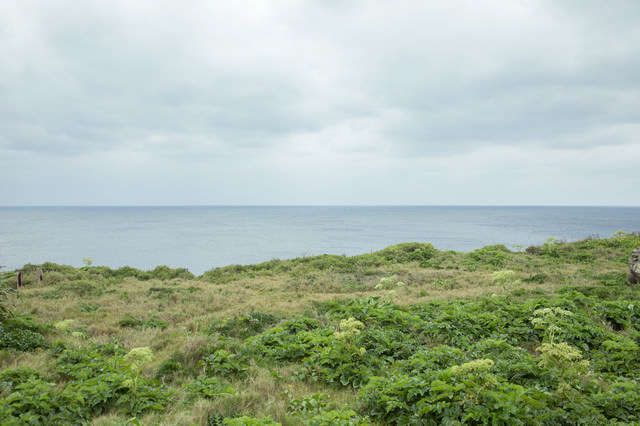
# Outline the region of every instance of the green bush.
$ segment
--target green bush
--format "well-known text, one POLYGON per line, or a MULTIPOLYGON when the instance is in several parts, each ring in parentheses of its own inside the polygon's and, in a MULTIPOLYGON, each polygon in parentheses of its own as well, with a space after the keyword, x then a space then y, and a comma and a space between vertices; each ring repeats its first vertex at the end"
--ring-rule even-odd
POLYGON ((35 378, 31 378, 25 382, 16 385, 13 391, 0 401, 0 416, 3 420, 3 424, 33 424, 37 425, 60 424, 72 424, 87 423, 90 415, 90 411, 81 392, 67 388, 57 389, 55 383, 49 383, 35 378))
POLYGON ((170 395, 157 381, 144 379, 138 375, 138 368, 134 365, 130 365, 125 362, 126 355, 122 356, 107 357, 97 352, 82 348, 78 349, 65 349, 57 357, 55 364, 55 374, 61 380, 69 383, 68 388, 83 394, 85 400, 84 404, 95 414, 99 414, 111 409, 120 410, 129 415, 136 415, 149 410, 161 410, 169 400, 170 395))
POLYGON ((323 411, 307 420, 303 423, 308 426, 370 426, 372 424, 367 417, 362 417, 352 410, 344 409, 346 410, 339 410, 323 411))
POLYGON ((44 334, 48 329, 42 325, 36 324, 30 316, 22 315, 13 315, 0 324, 0 349, 12 349, 22 351, 32 351, 46 348, 49 346, 45 338, 44 334))
POLYGON ((290 401, 287 408, 287 411, 292 414, 318 414, 329 404, 327 403, 329 396, 324 393, 317 393, 308 397, 300 399, 292 398, 290 395, 290 401))
POLYGON ((466 361, 466 356, 462 350, 457 348, 445 345, 441 345, 428 349, 424 349, 415 353, 407 360, 401 363, 402 370, 408 374, 416 375, 448 368, 452 366, 466 361))
POLYGON ((281 426, 281 423, 276 422, 272 420, 270 416, 265 417, 261 418, 255 418, 247 416, 241 416, 243 417, 229 418, 224 418, 222 424, 229 426, 281 426))
POLYGON ((223 349, 219 349, 213 353, 203 357, 198 366, 203 368, 204 373, 207 375, 217 375, 225 377, 242 376, 245 374, 249 367, 246 362, 247 358, 240 355, 230 353, 223 349))
POLYGON ((140 328, 144 327, 166 329, 168 325, 166 321, 160 320, 153 316, 145 320, 140 319, 127 314, 123 319, 118 322, 119 326, 121 327, 140 328))
POLYGON ((593 404, 602 412, 611 423, 617 422, 621 422, 637 424, 640 420, 640 385, 635 382, 619 382, 612 385, 608 391, 597 394, 592 397, 593 404))
POLYGON ((615 340, 605 340, 599 349, 594 351, 592 355, 592 359, 593 367, 600 371, 614 373, 617 375, 632 378, 636 377, 640 371, 640 358, 639 345, 628 337, 618 336, 615 340))
POLYGON ((543 393, 508 383, 484 369, 469 363, 458 367, 454 366, 444 371, 420 375, 394 375, 387 378, 375 377, 360 391, 360 401, 363 414, 384 424, 419 424, 432 425, 458 423, 465 424, 529 424, 544 407, 548 399, 543 393))
POLYGON ((377 371, 380 365, 380 361, 371 355, 367 353, 365 348, 356 346, 345 342, 340 342, 326 347, 319 351, 313 353, 308 357, 303 360, 303 366, 300 370, 301 376, 336 386, 350 386, 357 388, 365 384, 377 371))
POLYGON ((226 386, 219 382, 216 378, 206 377, 201 377, 196 380, 188 383, 184 385, 185 389, 196 395, 209 399, 214 399, 221 396, 234 393, 234 389, 230 386, 226 386))
POLYGON ((205 332, 216 332, 223 336, 230 337, 234 337, 243 339, 255 335, 271 325, 277 323, 278 318, 273 315, 259 312, 252 312, 245 316, 239 316, 232 318, 227 318, 216 322, 205 328, 205 332))
POLYGON ((285 322, 279 326, 274 327, 258 335, 250 337, 246 340, 247 345, 258 355, 277 360, 288 361, 298 361, 327 346, 335 340, 333 331, 320 328, 320 323, 316 320, 304 317, 298 319, 290 320, 285 322))
POLYGON ((13 290, 9 288, 4 277, 0 281, 0 325, 4 321, 11 315, 11 310, 10 312, 9 306, 8 295, 13 294, 13 290))
POLYGON ((495 245, 491 246, 487 246, 483 248, 475 250, 467 254, 465 259, 462 264, 473 269, 478 266, 479 266, 491 269, 501 269, 505 267, 511 253, 511 252, 505 245, 495 245))
POLYGON ((168 358, 161 363, 158 368, 156 374, 156 379, 162 379, 173 376, 174 374, 185 370, 186 368, 184 364, 184 354, 178 351, 176 351, 168 358))
POLYGON ((377 252, 375 254, 383 257, 387 263, 406 263, 414 261, 419 262, 429 261, 437 252, 433 245, 429 243, 422 243, 412 242, 410 243, 403 243, 391 246, 377 252))

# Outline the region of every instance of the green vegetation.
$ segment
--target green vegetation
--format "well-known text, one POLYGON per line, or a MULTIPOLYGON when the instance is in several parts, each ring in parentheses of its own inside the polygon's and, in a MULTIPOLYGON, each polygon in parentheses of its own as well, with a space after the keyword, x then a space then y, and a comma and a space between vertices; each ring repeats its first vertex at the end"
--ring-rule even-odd
POLYGON ((25 287, 13 292, 14 274, 4 274, 0 294, 0 414, 3 424, 66 424, 253 425, 532 424, 564 425, 636 424, 640 423, 640 287, 626 283, 627 260, 632 249, 640 246, 640 235, 619 233, 611 238, 565 243, 551 238, 541 246, 513 252, 500 244, 465 253, 438 251, 431 244, 411 243, 399 244, 374 253, 351 257, 327 255, 213 269, 196 278, 186 270, 160 266, 151 271, 95 266, 88 259, 82 269, 48 263, 23 267, 25 287), (44 281, 37 280, 38 267, 44 270, 44 281))

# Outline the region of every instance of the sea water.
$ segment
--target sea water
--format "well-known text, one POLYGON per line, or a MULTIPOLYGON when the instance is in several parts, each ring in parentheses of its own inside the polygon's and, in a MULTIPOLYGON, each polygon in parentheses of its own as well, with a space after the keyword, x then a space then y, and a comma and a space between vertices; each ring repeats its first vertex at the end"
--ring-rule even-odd
POLYGON ((91 259, 93 264, 113 267, 130 266, 142 269, 151 269, 159 265, 187 268, 196 275, 217 266, 258 263, 276 258, 283 259, 321 254, 355 255, 379 250, 390 245, 405 242, 430 242, 439 250, 471 251, 488 245, 501 244, 513 249, 542 244, 550 237, 572 241, 594 236, 609 237, 617 231, 640 232, 640 207, 468 207, 426 206, 404 207, 242 207, 0 207, 0 264, 7 270, 16 269, 28 263, 39 264, 47 261, 81 267, 84 259, 91 259))

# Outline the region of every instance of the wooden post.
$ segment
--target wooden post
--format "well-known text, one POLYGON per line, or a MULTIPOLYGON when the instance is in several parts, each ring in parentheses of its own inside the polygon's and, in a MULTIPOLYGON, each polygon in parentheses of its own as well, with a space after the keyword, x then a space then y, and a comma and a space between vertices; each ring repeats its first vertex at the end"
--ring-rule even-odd
POLYGON ((43 273, 43 272, 42 268, 38 268, 37 272, 38 272, 39 281, 42 282, 44 278, 43 273))
POLYGON ((23 270, 18 270, 17 279, 16 289, 22 287, 23 270))

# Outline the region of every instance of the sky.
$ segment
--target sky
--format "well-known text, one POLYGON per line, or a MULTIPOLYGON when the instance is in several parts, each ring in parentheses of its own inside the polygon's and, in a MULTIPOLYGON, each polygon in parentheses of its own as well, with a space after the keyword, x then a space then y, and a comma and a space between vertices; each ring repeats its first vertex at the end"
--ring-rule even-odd
POLYGON ((82 0, 0 0, 0 205, 599 205, 640 206, 637 171, 640 159, 640 0, 441 0, 322 0, 209 0, 82 0))

